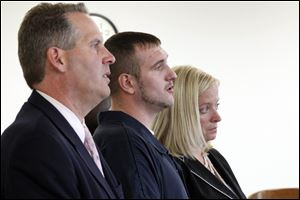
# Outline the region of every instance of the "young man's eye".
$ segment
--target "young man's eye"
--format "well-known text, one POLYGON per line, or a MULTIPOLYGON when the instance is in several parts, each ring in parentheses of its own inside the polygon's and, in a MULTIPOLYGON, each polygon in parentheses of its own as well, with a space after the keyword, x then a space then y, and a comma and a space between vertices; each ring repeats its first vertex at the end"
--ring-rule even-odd
POLYGON ((160 63, 161 64, 157 64, 154 69, 157 70, 161 70, 162 68, 162 64, 160 63))

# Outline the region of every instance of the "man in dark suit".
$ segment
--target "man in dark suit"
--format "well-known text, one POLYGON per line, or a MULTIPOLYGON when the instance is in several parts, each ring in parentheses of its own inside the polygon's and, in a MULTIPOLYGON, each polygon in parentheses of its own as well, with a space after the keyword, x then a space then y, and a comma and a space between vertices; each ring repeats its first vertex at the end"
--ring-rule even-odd
POLYGON ((167 149, 154 137, 150 129, 152 121, 157 113, 173 104, 173 85, 176 75, 170 68, 167 63, 167 53, 160 47, 160 40, 156 37, 147 33, 133 32, 123 32, 113 36, 106 41, 105 45, 116 57, 117 62, 111 66, 111 80, 110 84, 112 104, 111 111, 101 112, 98 120, 100 124, 94 134, 94 138, 110 166, 117 178, 121 181, 126 198, 149 199, 179 199, 188 198, 185 187, 177 168, 176 164, 168 153, 167 149))
POLYGON ((102 35, 96 24, 90 18, 84 4, 54 4, 42 3, 31 9, 26 15, 22 23, 18 34, 19 46, 18 53, 26 82, 33 91, 27 102, 23 105, 14 122, 6 129, 1 137, 1 198, 123 198, 122 189, 101 154, 95 147, 93 141, 88 140, 91 136, 85 125, 84 118, 90 110, 111 93, 108 85, 110 72, 109 65, 115 62, 114 56, 104 47, 102 35))

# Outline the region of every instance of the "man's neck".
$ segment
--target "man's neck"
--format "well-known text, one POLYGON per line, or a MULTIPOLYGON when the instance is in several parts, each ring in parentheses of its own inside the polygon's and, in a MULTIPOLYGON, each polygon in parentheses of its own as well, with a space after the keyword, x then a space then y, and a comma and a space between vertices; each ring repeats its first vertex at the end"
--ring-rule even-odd
POLYGON ((53 98, 65 106, 75 114, 81 122, 83 121, 84 117, 86 114, 85 110, 87 110, 87 108, 81 105, 84 105, 78 101, 78 99, 70 96, 72 95, 66 90, 60 89, 62 88, 44 87, 37 87, 34 89, 36 89, 44 93, 53 98))
POLYGON ((127 102, 126 105, 118 103, 117 105, 113 100, 111 110, 114 111, 121 111, 131 116, 137 120, 149 129, 151 129, 151 125, 154 119, 155 115, 155 113, 147 111, 144 107, 136 105, 130 105, 132 104, 127 102))

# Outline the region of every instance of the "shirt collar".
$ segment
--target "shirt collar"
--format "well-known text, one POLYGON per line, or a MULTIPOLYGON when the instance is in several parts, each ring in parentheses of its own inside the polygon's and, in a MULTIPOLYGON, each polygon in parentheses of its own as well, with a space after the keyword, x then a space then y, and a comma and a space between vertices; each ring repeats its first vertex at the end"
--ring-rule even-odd
POLYGON ((84 139, 85 135, 83 125, 84 127, 84 121, 81 123, 77 116, 68 108, 58 101, 52 97, 38 90, 35 90, 48 101, 61 113, 71 126, 74 130, 82 142, 84 142, 84 139))
POLYGON ((156 139, 152 131, 146 127, 136 119, 128 114, 121 111, 104 111, 106 112, 101 112, 98 117, 99 121, 99 123, 104 125, 107 124, 121 123, 122 124, 132 128, 133 126, 134 130, 133 133, 138 137, 139 137, 146 142, 154 146, 159 152, 164 153, 168 153, 167 149, 156 139))

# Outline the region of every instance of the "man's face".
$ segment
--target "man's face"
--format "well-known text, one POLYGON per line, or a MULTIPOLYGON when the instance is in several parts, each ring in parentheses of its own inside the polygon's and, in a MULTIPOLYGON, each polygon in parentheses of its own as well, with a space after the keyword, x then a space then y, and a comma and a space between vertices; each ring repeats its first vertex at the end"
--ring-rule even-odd
POLYGON ((173 87, 174 81, 177 77, 174 71, 171 70, 167 63, 167 59, 168 55, 160 46, 154 46, 152 47, 137 48, 136 55, 139 61, 140 68, 140 72, 139 77, 137 81, 138 85, 138 90, 141 101, 148 107, 156 112, 158 112, 163 109, 170 106, 174 104, 173 91, 173 87))
POLYGON ((114 56, 104 47, 102 35, 97 26, 88 15, 80 13, 72 13, 68 15, 68 19, 76 29, 78 36, 75 47, 69 50, 66 50, 66 58, 68 65, 68 75, 69 83, 74 85, 74 91, 76 96, 81 96, 86 99, 86 101, 96 102, 95 105, 101 101, 105 98, 110 95, 110 90, 108 86, 110 72, 109 65, 115 62, 114 56))

